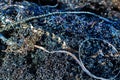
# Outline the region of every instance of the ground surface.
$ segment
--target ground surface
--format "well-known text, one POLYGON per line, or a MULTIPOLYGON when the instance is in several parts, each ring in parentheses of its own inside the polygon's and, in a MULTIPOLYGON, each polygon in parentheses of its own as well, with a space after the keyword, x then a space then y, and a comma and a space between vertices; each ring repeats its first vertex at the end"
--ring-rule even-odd
POLYGON ((120 66, 120 21, 119 23, 120 17, 120 13, 119 0, 111 0, 106 1, 102 0, 81 0, 77 2, 73 0, 73 2, 69 2, 61 0, 59 1, 59 5, 57 6, 44 5, 33 3, 33 1, 27 2, 26 1, 22 2, 18 2, 16 1, 10 5, 3 0, 1 0, 0 7, 0 18, 1 32, 7 39, 18 44, 13 45, 7 45, 4 41, 0 40, 0 80, 96 80, 91 77, 83 71, 76 61, 71 57, 63 53, 48 53, 34 46, 35 45, 41 46, 45 48, 50 51, 57 50, 63 50, 63 40, 69 48, 65 48, 64 50, 68 51, 75 55, 78 59, 80 56, 86 68, 92 73, 97 76, 105 78, 111 78, 116 77, 115 80, 119 80, 120 76, 119 72, 120 66), (52 12, 59 12, 62 11, 62 12, 69 11, 88 11, 96 14, 85 14, 87 13, 79 14, 63 14, 53 15, 46 17, 30 20, 12 27, 12 28, 4 30, 7 26, 13 22, 18 22, 25 19, 29 17, 45 14, 52 12), (33 31, 32 26, 37 30, 43 30, 37 33, 33 31), (56 40, 55 36, 58 37, 59 36, 61 40, 56 40), (79 47, 80 49, 80 55, 79 52, 79 47), (42 32, 49 32, 47 33, 42 32), (52 34, 56 35, 54 36, 52 34))

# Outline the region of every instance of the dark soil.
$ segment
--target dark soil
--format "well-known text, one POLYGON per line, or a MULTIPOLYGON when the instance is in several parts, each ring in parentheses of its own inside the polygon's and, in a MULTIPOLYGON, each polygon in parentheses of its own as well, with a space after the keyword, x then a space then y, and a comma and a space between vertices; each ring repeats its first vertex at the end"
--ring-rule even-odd
MULTIPOLYGON (((35 45, 41 46, 50 51, 65 50, 70 52, 75 55, 79 60, 79 56, 83 62, 85 67, 93 74, 97 76, 109 79, 115 77, 115 80, 119 80, 120 76, 119 72, 120 66, 120 11, 119 0, 82 0, 78 0, 80 2, 76 2, 77 0, 74 0, 70 2, 60 0, 57 2, 50 0, 47 2, 40 2, 40 0, 36 0, 36 2, 33 0, 22 1, 18 0, 14 0, 10 2, 10 0, 0 0, 0 34, 5 37, 9 41, 11 41, 18 44, 11 45, 7 45, 6 41, 2 40, 2 37, 0 35, 0 80, 96 80, 95 78, 91 77, 83 71, 76 61, 70 56, 63 53, 48 53, 34 46, 35 45), (76 11, 80 12, 85 11, 93 13, 92 15, 88 13, 76 14, 63 14, 53 15, 45 17, 34 19, 16 25, 12 24, 26 19, 31 17, 54 12, 66 12, 71 10, 71 12, 76 11), (33 27, 37 30, 42 30, 47 33, 37 33, 33 32, 33 28, 33 27), (60 42, 53 37, 53 34, 55 34, 55 37, 59 37, 61 40, 60 42), (63 42, 66 42, 66 45, 70 48, 63 48, 63 42), (8 28, 10 24, 13 27, 8 28), (49 35, 47 35, 48 31, 49 35), (79 53, 80 50, 80 55, 79 53)), ((46 1, 48 0, 44 0, 42 1, 46 1)))

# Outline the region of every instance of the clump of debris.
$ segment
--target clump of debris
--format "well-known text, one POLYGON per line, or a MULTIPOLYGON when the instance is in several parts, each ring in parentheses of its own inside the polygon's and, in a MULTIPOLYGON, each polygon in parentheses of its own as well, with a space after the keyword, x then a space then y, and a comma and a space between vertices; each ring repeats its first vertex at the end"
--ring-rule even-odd
POLYGON ((96 0, 92 1, 88 0, 79 0, 81 1, 75 0, 71 1, 55 0, 25 0, 0 0, 0 80, 40 80, 84 80, 107 79, 112 79, 119 80, 120 73, 119 68, 120 70, 120 22, 119 4, 115 2, 120 0, 103 1, 105 0, 96 0))

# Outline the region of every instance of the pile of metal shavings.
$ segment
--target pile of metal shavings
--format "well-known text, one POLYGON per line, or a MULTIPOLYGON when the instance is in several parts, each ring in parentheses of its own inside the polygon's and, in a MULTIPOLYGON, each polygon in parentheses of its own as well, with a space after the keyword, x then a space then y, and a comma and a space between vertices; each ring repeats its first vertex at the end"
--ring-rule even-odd
MULTIPOLYGON (((10 30, 8 30, 1 32, 5 37, 17 43, 18 48, 19 52, 13 50, 17 48, 12 49, 13 52, 1 52, 0 61, 0 73, 0 79, 24 79, 28 80, 33 79, 51 80, 55 79, 62 80, 72 80, 76 79, 81 80, 90 79, 95 80, 91 78, 81 70, 80 66, 70 57, 66 55, 57 53, 55 54, 50 54, 40 50, 33 47, 35 45, 33 44, 41 45, 51 51, 54 50, 58 50, 62 48, 61 45, 49 37, 45 35, 40 35, 33 33, 30 27, 24 29, 21 27, 31 26, 35 27, 37 29, 41 29, 44 31, 48 31, 49 33, 53 33, 60 37, 63 41, 64 40, 69 47, 77 51, 78 51, 80 43, 81 43, 85 40, 91 38, 98 38, 96 39, 91 39, 85 42, 84 43, 81 47, 81 58, 86 68, 92 73, 97 76, 103 77, 106 78, 110 78, 115 76, 119 73, 119 69, 120 55, 116 56, 116 51, 114 51, 113 47, 109 45, 110 44, 104 42, 104 40, 112 44, 117 51, 120 52, 120 30, 117 29, 113 24, 101 19, 100 18, 93 15, 87 14, 78 14, 80 15, 72 14, 65 14, 61 15, 54 15, 47 17, 46 17, 39 19, 32 20, 16 26, 10 30), (23 54, 19 54, 20 50, 23 54)), ((62 9, 52 8, 41 6, 35 5, 37 4, 27 2, 25 1, 26 2, 17 3, 18 6, 9 6, 8 8, 6 4, 4 4, 0 5, 0 15, 1 26, 7 27, 5 26, 14 22, 19 21, 26 18, 51 12, 61 11, 65 11, 62 9), (5 8, 1 8, 2 6, 5 8)), ((1 42, 1 46, 2 46, 0 50, 4 50, 6 49, 6 45, 1 42)), ((73 53, 74 55, 79 56, 79 54, 74 52, 73 53)), ((116 79, 120 79, 118 75, 116 79)), ((13 46, 9 48, 9 49, 14 47, 13 46)))

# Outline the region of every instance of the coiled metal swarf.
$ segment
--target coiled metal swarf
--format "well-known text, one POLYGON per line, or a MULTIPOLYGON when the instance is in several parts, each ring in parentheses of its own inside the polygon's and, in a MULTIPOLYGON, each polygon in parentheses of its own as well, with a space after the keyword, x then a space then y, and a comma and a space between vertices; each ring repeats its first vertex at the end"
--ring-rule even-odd
MULTIPOLYGON (((109 79, 116 78, 117 74, 113 74, 109 72, 111 72, 116 73, 117 69, 115 71, 116 65, 118 69, 120 67, 115 63, 119 62, 119 54, 116 53, 120 50, 120 39, 119 35, 120 35, 119 29, 116 29, 116 26, 113 24, 117 24, 117 22, 108 19, 91 12, 79 11, 63 11, 53 8, 52 9, 48 7, 44 8, 35 4, 32 4, 27 2, 23 2, 19 5, 24 4, 22 8, 13 6, 11 7, 16 7, 13 9, 9 8, 3 9, 2 16, 4 16, 4 26, 2 27, 1 25, 0 33, 1 31, 0 38, 0 39, 7 43, 10 42, 9 39, 5 38, 2 34, 2 32, 7 31, 13 30, 14 34, 10 35, 13 39, 19 46, 23 51, 28 50, 33 50, 35 46, 34 45, 38 39, 38 37, 45 36, 46 36, 55 41, 62 46, 62 49, 66 49, 68 48, 78 52, 79 44, 80 46, 80 56, 85 66, 89 71, 82 67, 83 71, 87 73, 90 76, 97 79, 102 79, 107 78, 109 79), (12 23, 6 23, 6 21, 11 21, 11 17, 15 18, 6 13, 10 12, 15 11, 16 11, 17 15, 17 17, 15 16, 16 19, 13 19, 12 23), (97 71, 98 67, 103 68, 103 72, 97 71), (37 34, 37 37, 32 35, 37 34), (93 75, 89 74, 91 73, 95 74, 93 75), (22 12, 22 11, 26 11, 27 12, 22 12), (94 65, 97 64, 98 66, 94 65), (30 9, 32 8, 33 10, 30 9), (20 18, 22 19, 17 19, 20 18), (93 69, 92 71, 90 70, 93 69), (101 77, 96 77, 99 76, 101 77)), ((40 42, 46 42, 45 39, 40 39, 39 43, 40 42)), ((13 46, 9 48, 12 50, 13 46)), ((46 44, 46 45, 51 46, 51 45, 46 44)), ((17 49, 19 48, 15 48, 13 49, 17 49)), ((47 42, 49 42, 48 39, 47 42)))

